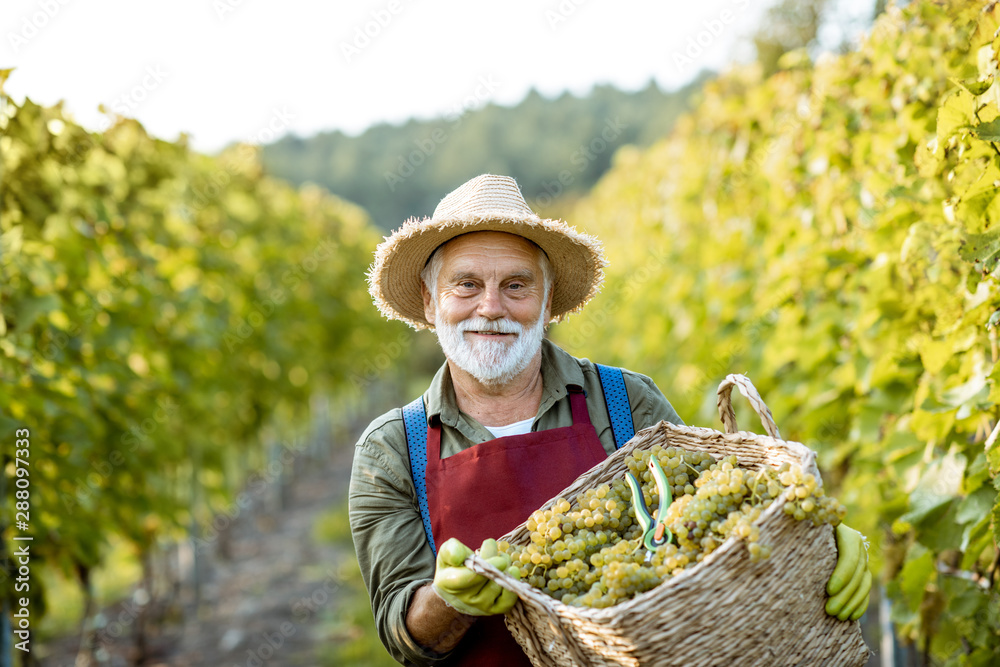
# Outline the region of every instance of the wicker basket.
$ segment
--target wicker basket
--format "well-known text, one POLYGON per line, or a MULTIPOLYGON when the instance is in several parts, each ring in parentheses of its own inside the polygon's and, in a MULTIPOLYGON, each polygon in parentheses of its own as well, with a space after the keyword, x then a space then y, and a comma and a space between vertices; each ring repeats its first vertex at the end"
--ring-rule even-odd
MULTIPOLYGON (((780 665, 862 666, 869 658, 869 651, 861 636, 859 622, 842 622, 825 614, 825 585, 834 568, 837 554, 832 528, 794 520, 783 513, 784 499, 774 502, 758 520, 761 543, 773 545, 770 558, 751 564, 744 543, 731 538, 701 563, 647 592, 607 609, 568 606, 529 585, 503 574, 474 554, 465 564, 519 594, 520 600, 505 618, 508 627, 535 667, 630 665, 696 666, 727 665, 774 667, 780 665)), ((657 444, 707 452, 718 458, 735 454, 743 467, 754 469, 790 462, 819 477, 813 452, 798 442, 782 441, 769 411, 746 376, 729 375, 718 388, 718 407, 727 433, 704 428, 679 426, 663 422, 644 430, 612 456, 583 475, 557 496, 573 500, 578 493, 624 475, 626 458, 634 449, 647 449, 657 444), (734 385, 749 399, 770 437, 738 431, 730 397, 734 385)), ((527 544, 530 534, 523 524, 503 537, 512 544, 527 544)))

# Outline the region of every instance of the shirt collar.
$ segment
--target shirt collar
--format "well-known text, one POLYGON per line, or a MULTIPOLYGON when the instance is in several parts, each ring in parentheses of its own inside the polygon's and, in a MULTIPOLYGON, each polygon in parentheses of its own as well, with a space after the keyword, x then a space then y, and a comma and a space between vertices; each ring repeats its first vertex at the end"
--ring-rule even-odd
MULTIPOLYGON (((567 386, 584 387, 584 376, 580 365, 576 359, 546 338, 542 340, 542 352, 541 371, 543 379, 543 393, 537 417, 541 416, 560 400, 567 395, 567 386)), ((460 427, 461 414, 458 408, 448 364, 445 362, 436 373, 427 391, 423 396, 429 425, 436 419, 454 428, 460 427)))

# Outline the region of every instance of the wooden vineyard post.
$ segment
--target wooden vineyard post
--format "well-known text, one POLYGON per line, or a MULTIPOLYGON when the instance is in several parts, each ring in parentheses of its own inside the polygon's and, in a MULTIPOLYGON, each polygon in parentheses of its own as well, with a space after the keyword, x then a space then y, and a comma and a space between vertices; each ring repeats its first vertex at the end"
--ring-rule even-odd
POLYGON ((192 562, 191 567, 191 581, 193 605, 196 614, 200 604, 200 559, 199 555, 200 545, 200 531, 197 518, 197 512, 198 502, 200 498, 199 461, 198 451, 194 450, 191 457, 191 522, 190 533, 192 562))

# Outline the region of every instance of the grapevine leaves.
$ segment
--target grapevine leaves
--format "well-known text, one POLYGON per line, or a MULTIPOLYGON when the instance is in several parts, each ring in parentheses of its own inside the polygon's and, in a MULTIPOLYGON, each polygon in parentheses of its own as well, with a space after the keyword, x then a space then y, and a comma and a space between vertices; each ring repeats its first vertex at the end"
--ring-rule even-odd
POLYGON ((965 459, 953 451, 943 457, 931 462, 910 494, 910 510, 897 521, 918 524, 930 518, 937 519, 941 512, 959 493, 965 466, 965 459))
POLYGON ((971 126, 974 119, 972 112, 975 104, 975 96, 964 87, 960 87, 947 96, 938 111, 936 131, 938 149, 947 149, 950 141, 955 135, 971 126))
POLYGON ((996 276, 1000 265, 1000 230, 978 234, 968 234, 960 249, 960 256, 967 261, 972 262, 976 271, 986 276, 996 276))
POLYGON ((899 586, 907 605, 911 611, 916 612, 919 608, 925 588, 931 579, 936 576, 934 558, 932 552, 922 546, 918 546, 913 549, 911 557, 904 566, 899 576, 899 586))
POLYGON ((973 96, 982 96, 992 85, 995 78, 991 75, 982 79, 961 79, 949 78, 951 82, 959 86, 968 92, 973 96))
POLYGON ((955 608, 981 617, 987 601, 964 580, 935 572, 938 563, 954 563, 975 574, 986 571, 1000 536, 1000 511, 991 495, 999 486, 1000 446, 985 448, 984 422, 994 423, 1000 407, 999 367, 994 369, 986 320, 1000 305, 1000 239, 1000 134, 995 26, 1000 7, 947 0, 915 3, 883 16, 868 42, 821 68, 798 68, 764 80, 755 71, 739 70, 713 81, 697 109, 663 142, 603 177, 602 186, 577 208, 578 223, 605 239, 610 257, 629 258, 608 274, 607 295, 629 290, 628 317, 609 317, 616 305, 601 294, 588 308, 603 315, 587 320, 588 355, 643 365, 688 423, 715 424, 713 390, 728 372, 744 372, 754 379, 785 435, 818 450, 827 485, 874 529, 893 525, 893 548, 873 555, 873 570, 881 573, 905 632, 945 665, 961 650, 971 665, 1000 650, 1000 623, 993 614, 976 629, 944 610, 955 608), (654 265, 649 247, 666 248, 654 265), (645 274, 638 290, 632 274, 645 274))
POLYGON ((345 391, 397 331, 380 323, 360 281, 378 237, 362 211, 314 189, 297 190, 263 176, 253 157, 232 163, 191 152, 184 141, 171 143, 151 138, 135 120, 123 119, 104 133, 90 133, 63 115, 61 108, 8 102, 2 159, 4 189, 0 219, 0 299, 7 330, 0 330, 0 425, 31 428, 33 500, 45 512, 31 513, 40 564, 69 572, 77 565, 96 565, 106 544, 123 539, 141 552, 160 537, 180 539, 192 521, 211 522, 211 510, 229 506, 248 474, 268 464, 259 426, 264 423, 279 436, 289 422, 299 427, 311 395, 345 391))
POLYGON ((991 121, 974 125, 971 129, 973 134, 979 139, 983 141, 994 142, 1000 142, 1000 116, 991 121))

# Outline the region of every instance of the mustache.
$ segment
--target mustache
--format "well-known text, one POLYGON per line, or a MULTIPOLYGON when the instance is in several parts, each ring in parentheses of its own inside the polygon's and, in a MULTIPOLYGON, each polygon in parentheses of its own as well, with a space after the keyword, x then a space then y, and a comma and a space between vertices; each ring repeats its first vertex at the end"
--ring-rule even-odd
POLYGON ((458 323, 457 328, 459 332, 473 331, 508 334, 521 334, 523 331, 523 326, 516 322, 507 319, 497 320, 491 320, 481 317, 472 317, 458 323))

